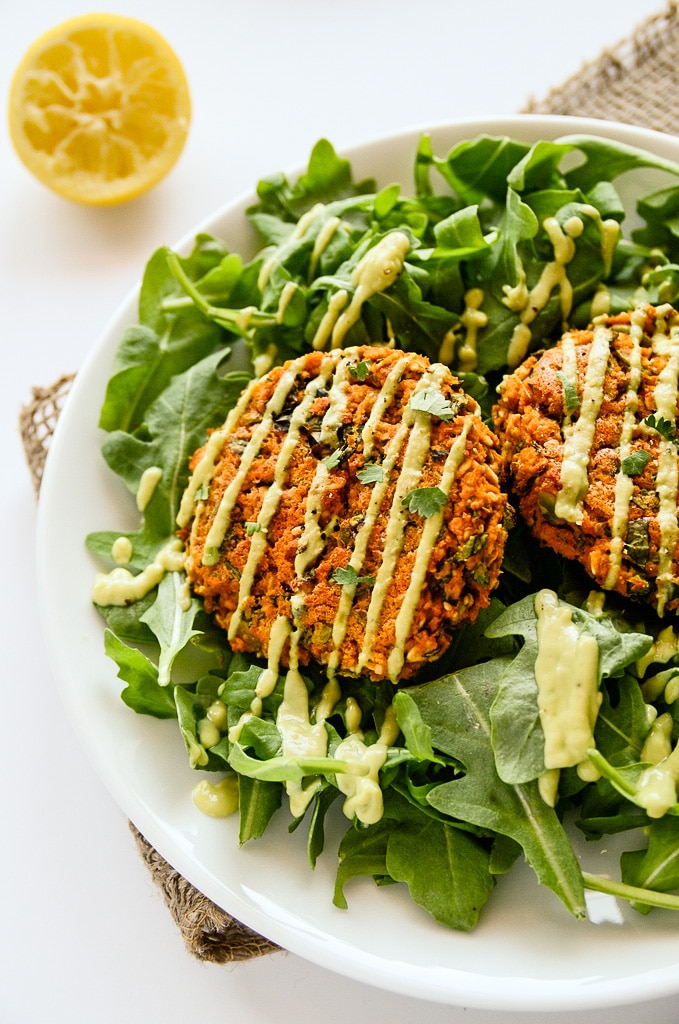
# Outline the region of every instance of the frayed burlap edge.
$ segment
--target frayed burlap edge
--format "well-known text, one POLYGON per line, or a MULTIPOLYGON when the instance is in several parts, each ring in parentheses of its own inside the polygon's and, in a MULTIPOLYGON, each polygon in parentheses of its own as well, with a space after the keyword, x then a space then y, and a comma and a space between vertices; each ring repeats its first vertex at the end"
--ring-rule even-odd
MULTIPOLYGON (((130 828, 142 858, 184 940, 187 950, 199 960, 220 964, 240 962, 278 950, 278 946, 243 925, 209 900, 168 864, 131 822, 130 828)), ((28 466, 35 491, 38 496, 51 438, 76 374, 64 374, 49 387, 33 387, 30 401, 20 410, 19 427, 28 466)))
POLYGON ((679 14, 677 0, 671 0, 664 10, 642 22, 630 37, 607 49, 595 60, 586 64, 562 85, 554 88, 541 100, 531 99, 521 113, 571 115, 626 123, 671 134, 679 134, 679 14))
POLYGON ((168 864, 131 822, 130 828, 141 856, 154 882, 160 890, 167 906, 180 931, 188 950, 199 960, 222 964, 247 960, 278 950, 277 946, 250 930, 217 906, 192 886, 183 876, 173 869, 168 864))
POLYGON ((59 416, 75 375, 71 373, 63 375, 48 388, 33 387, 31 401, 20 409, 19 427, 27 462, 35 492, 38 496, 50 441, 59 416))
MULTIPOLYGON (((521 113, 570 115, 618 121, 679 135, 679 61, 679 23, 678 2, 672 0, 665 10, 643 22, 633 35, 583 67, 561 86, 553 89, 541 100, 531 99, 521 113)), ((222 964, 243 961, 275 951, 281 948, 244 926, 214 904, 169 865, 131 822, 130 828, 141 856, 184 940, 187 950, 199 960, 222 964)), ((48 388, 33 388, 31 402, 21 410, 20 429, 33 486, 38 494, 51 436, 74 376, 67 373, 48 388)))

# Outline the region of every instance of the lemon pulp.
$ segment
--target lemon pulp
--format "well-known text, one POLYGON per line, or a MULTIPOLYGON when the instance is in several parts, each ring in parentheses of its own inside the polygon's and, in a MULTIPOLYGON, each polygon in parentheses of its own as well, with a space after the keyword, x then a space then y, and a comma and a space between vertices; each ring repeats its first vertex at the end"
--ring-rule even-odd
POLYGON ((30 46, 16 71, 10 87, 9 110, 10 135, 17 154, 27 168, 50 189, 73 201, 95 205, 108 205, 127 201, 149 190, 166 175, 178 159, 186 141, 191 114, 189 89, 181 62, 166 40, 152 27, 126 16, 92 13, 73 18, 47 31, 30 46))

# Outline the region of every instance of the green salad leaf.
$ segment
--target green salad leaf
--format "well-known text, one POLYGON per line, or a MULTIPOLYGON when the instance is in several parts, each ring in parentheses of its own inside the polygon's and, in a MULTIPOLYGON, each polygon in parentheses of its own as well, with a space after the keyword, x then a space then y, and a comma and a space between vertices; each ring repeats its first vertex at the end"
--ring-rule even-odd
MULTIPOLYGON (((486 632, 490 638, 517 634, 525 639, 521 650, 500 676, 490 715, 496 764, 501 777, 508 783, 528 782, 544 773, 544 735, 539 717, 538 691, 534 668, 538 650, 537 623, 534 594, 529 594, 495 619, 486 632)), ((627 666, 632 665, 651 648, 652 638, 644 633, 618 631, 609 617, 601 617, 562 601, 570 610, 575 624, 579 631, 595 636, 599 652, 599 680, 620 675, 627 666)))
POLYGON ((158 682, 160 686, 170 685, 173 662, 193 637, 198 635, 200 631, 194 627, 194 621, 201 607, 199 601, 193 597, 187 607, 182 601, 183 582, 178 573, 169 572, 159 582, 156 599, 142 615, 140 620, 150 627, 159 644, 158 669, 158 682))
POLYGON ((554 810, 543 801, 536 782, 509 785, 502 781, 497 771, 491 738, 490 710, 499 666, 495 660, 477 665, 408 691, 432 729, 432 742, 436 748, 460 761, 467 770, 463 776, 434 787, 428 795, 428 802, 445 815, 508 836, 520 845, 542 884, 548 885, 562 900, 571 913, 578 917, 585 917, 582 877, 573 849, 554 810))
MULTIPOLYGON (((645 849, 625 852, 621 856, 622 879, 624 883, 642 889, 668 892, 679 889, 679 821, 675 815, 658 820, 649 835, 648 843, 645 849)), ((643 912, 647 912, 651 908, 647 905, 636 905, 643 912)))
MULTIPOLYGON (((116 353, 100 417, 100 426, 107 431, 134 429, 142 423, 147 409, 166 388, 174 376, 182 373, 225 344, 221 332, 191 304, 178 309, 167 304, 178 291, 175 280, 170 271, 165 250, 160 249, 152 256, 147 265, 142 282, 139 301, 139 324, 126 330, 116 353)), ((194 253, 183 261, 188 273, 201 275, 213 267, 223 251, 205 239, 197 239, 194 253)))
POLYGON ((467 832, 418 812, 416 808, 392 794, 382 823, 363 831, 351 830, 345 834, 339 849, 340 864, 338 870, 334 901, 337 906, 346 907, 345 886, 350 878, 368 874, 379 882, 404 882, 414 902, 425 909, 434 919, 451 928, 468 932, 474 928, 495 884, 490 867, 491 852, 467 832))
POLYGON ((104 635, 104 648, 107 655, 118 665, 118 676, 128 684, 121 694, 122 701, 138 713, 152 715, 159 718, 176 718, 177 714, 174 698, 174 690, 161 687, 159 683, 157 666, 142 652, 136 648, 125 644, 108 628, 104 635))

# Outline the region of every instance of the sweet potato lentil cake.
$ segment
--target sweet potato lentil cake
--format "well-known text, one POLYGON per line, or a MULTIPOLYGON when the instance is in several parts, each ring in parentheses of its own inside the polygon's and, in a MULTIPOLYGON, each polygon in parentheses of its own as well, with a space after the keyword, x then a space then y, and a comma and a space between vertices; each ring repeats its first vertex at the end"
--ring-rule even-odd
POLYGON ((588 330, 568 331, 554 348, 530 357, 503 381, 493 417, 519 510, 536 537, 565 557, 578 560, 601 588, 651 603, 659 614, 679 609, 679 564, 677 553, 678 460, 676 431, 679 365, 679 314, 669 305, 655 307, 643 304, 633 312, 598 318, 588 330))
POLYGON ((269 659, 269 665, 307 664, 311 658, 336 673, 400 681, 446 651, 456 627, 475 618, 497 584, 506 536, 504 521, 507 501, 499 482, 498 441, 480 417, 478 408, 445 366, 388 347, 363 347, 309 353, 278 367, 251 383, 224 424, 192 458, 192 476, 178 517, 186 544, 186 569, 192 589, 228 633, 232 648, 269 659))

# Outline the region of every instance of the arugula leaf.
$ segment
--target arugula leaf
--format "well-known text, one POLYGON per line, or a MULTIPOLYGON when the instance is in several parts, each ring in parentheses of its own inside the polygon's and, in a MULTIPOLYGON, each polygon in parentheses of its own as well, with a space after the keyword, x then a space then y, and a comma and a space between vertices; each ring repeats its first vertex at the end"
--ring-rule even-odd
POLYGON ((251 715, 239 731, 239 745, 245 750, 251 750, 255 756, 261 760, 268 760, 278 757, 282 750, 282 737, 274 721, 267 718, 251 715))
POLYGON ((607 877, 594 875, 583 871, 583 879, 587 888, 591 890, 609 894, 618 899, 625 899, 642 911, 647 907, 656 907, 679 912, 679 896, 674 895, 647 888, 641 888, 629 885, 622 882, 616 882, 607 877))
MULTIPOLYGON (((253 306, 249 307, 246 315, 241 308, 214 304, 187 275, 177 254, 167 249, 165 255, 168 266, 176 281, 203 316, 214 323, 239 337, 249 339, 257 327, 261 328, 272 327, 278 323, 278 316, 253 306)), ((296 305, 293 323, 297 325, 296 305)), ((289 323, 287 314, 284 322, 289 323)))
MULTIPOLYGON (((406 351, 421 352, 433 361, 437 362, 444 337, 461 320, 457 313, 427 300, 424 296, 421 286, 406 268, 388 289, 373 296, 367 305, 381 313, 383 317, 382 335, 388 325, 401 348, 406 351)), ((370 343, 371 334, 367 331, 365 343, 370 343)))
POLYGON ((292 782, 300 785, 306 777, 324 774, 333 774, 351 772, 352 766, 348 762, 330 757, 300 757, 280 755, 267 757, 264 759, 248 754, 241 742, 232 742, 229 748, 228 760, 231 767, 239 774, 246 775, 252 778, 268 782, 292 782))
POLYGON ((530 595, 515 605, 511 606, 488 627, 486 633, 491 639, 509 634, 523 636, 524 642, 517 655, 508 664, 498 678, 496 695, 492 703, 490 715, 496 764, 500 777, 509 783, 526 782, 540 777, 544 771, 544 736, 539 718, 537 686, 534 669, 537 652, 537 620, 534 608, 534 595, 530 595))
POLYGON ((576 150, 585 157, 584 161, 566 173, 565 178, 569 186, 578 187, 586 192, 602 181, 612 181, 622 174, 636 169, 653 168, 665 171, 675 176, 679 175, 679 169, 676 164, 637 148, 620 142, 613 142, 594 136, 575 134, 563 137, 559 143, 576 150))
MULTIPOLYGON (((184 309, 167 313, 162 311, 163 299, 178 290, 167 265, 166 250, 160 249, 149 259, 143 278, 139 301, 140 323, 125 332, 116 352, 98 424, 105 430, 134 430, 140 426, 148 408, 166 388, 174 376, 184 372, 201 359, 220 349, 224 358, 228 353, 224 346, 224 333, 214 324, 209 321, 191 305, 184 309)), ((190 258, 184 262, 189 268, 192 262, 190 258)))
POLYGON ((264 834, 274 814, 281 807, 283 792, 283 786, 279 783, 270 783, 243 775, 238 775, 239 795, 239 841, 241 845, 252 839, 258 839, 264 834))
POLYGON ((626 673, 616 680, 607 680, 602 689, 602 702, 597 718, 594 735, 597 749, 606 757, 618 764, 637 761, 649 730, 648 707, 636 677, 626 673))
MULTIPOLYGON (((534 667, 538 652, 535 595, 530 594, 503 612, 487 629, 488 638, 496 638, 510 634, 522 636, 524 640, 522 648, 500 677, 491 712, 493 742, 498 772, 505 781, 514 783, 537 779, 544 771, 544 734, 540 723, 534 667)), ((621 676, 627 666, 635 663, 651 646, 653 638, 643 633, 618 631, 609 615, 600 617, 562 601, 570 609, 575 626, 595 637, 599 650, 598 672, 600 684, 603 678, 621 676)))
POLYGON ((527 144, 505 137, 494 138, 482 135, 475 139, 463 141, 455 145, 443 159, 432 157, 433 164, 452 188, 466 202, 475 202, 485 196, 502 204, 506 191, 507 179, 512 169, 524 156, 529 149, 527 144))
POLYGON ((399 726, 404 736, 406 746, 411 754, 420 760, 432 763, 446 763, 434 750, 431 739, 432 733, 431 728, 424 720, 416 702, 407 691, 401 690, 395 695, 393 705, 399 726))
POLYGON ((183 587, 183 579, 177 572, 170 572, 165 574, 158 587, 156 600, 140 617, 152 630, 160 645, 160 655, 158 665, 158 685, 163 686, 170 684, 172 666, 177 655, 184 649, 191 638, 200 632, 194 628, 194 620, 200 608, 200 602, 193 597, 188 608, 184 608, 181 599, 183 587))
MULTIPOLYGON (((437 245, 429 258, 444 258, 459 260, 474 257, 486 252, 497 238, 497 231, 484 232, 479 213, 478 204, 471 204, 466 207, 455 211, 434 226, 434 235, 437 245)), ((423 254, 416 251, 415 258, 423 254)))
MULTIPOLYGON (((652 249, 660 247, 665 251, 671 263, 675 263, 679 257, 679 186, 673 185, 658 190, 639 200, 637 204, 637 212, 646 225, 633 231, 632 236, 635 241, 652 249)), ((661 301, 672 301, 672 297, 666 291, 661 301)))
POLYGON ((398 827, 389 832, 387 844, 386 867, 389 875, 394 881, 407 883, 412 900, 426 909, 434 919, 454 929, 469 931, 476 926, 482 909, 494 889, 494 880, 490 870, 490 853, 473 837, 457 828, 420 814, 418 822, 400 820, 398 827))
MULTIPOLYGON (((573 308, 577 308, 585 296, 592 297, 601 283, 609 278, 611 267, 606 257, 602 222, 590 213, 592 208, 583 195, 575 202, 558 189, 545 193, 524 193, 520 196, 510 189, 507 195, 507 205, 500 224, 500 238, 488 256, 470 263, 469 283, 484 290, 483 310, 488 322, 478 336, 478 372, 485 373, 506 368, 510 343, 521 316, 525 286, 530 287, 539 280, 547 261, 553 257, 553 244, 545 229, 547 218, 553 218, 562 226, 575 216, 583 222, 583 230, 576 241, 574 254, 568 265, 568 277, 573 290, 573 308)), ((563 312, 560 308, 558 292, 553 290, 544 304, 536 310, 530 325, 533 349, 541 342, 548 345, 563 332, 563 312)))
MULTIPOLYGON (((660 305, 666 302, 676 306, 679 298, 679 266, 675 263, 664 263, 654 269, 649 271, 645 278, 645 284, 649 301, 654 305, 660 305)), ((677 250, 679 256, 679 244, 677 250)))
MULTIPOLYGON (((248 662, 244 655, 237 655, 229 666, 230 670, 221 687, 222 698, 237 720, 242 713, 250 710, 263 669, 258 665, 248 662)), ((274 716, 282 700, 283 680, 280 676, 274 689, 265 700, 265 706, 274 716)))
POLYGON ((142 652, 123 643, 110 629, 104 631, 104 648, 107 655, 115 661, 118 666, 118 676, 128 684, 121 694, 121 698, 128 707, 140 714, 146 714, 159 718, 176 718, 177 714, 173 690, 159 685, 157 667, 142 652))
POLYGON ((444 753, 458 759, 467 769, 464 777, 435 786, 427 797, 433 807, 454 819, 468 822, 508 836, 519 844, 541 883, 551 888, 573 915, 581 918, 585 916, 582 876, 574 852, 555 811, 543 801, 536 782, 511 785, 503 782, 497 773, 491 740, 490 707, 494 696, 497 677, 507 659, 495 659, 406 691, 418 705, 423 718, 431 727, 433 745, 444 753))
POLYGON ((542 192, 551 190, 556 187, 563 188, 565 180, 560 170, 561 162, 572 149, 561 141, 539 140, 533 144, 523 158, 516 163, 507 175, 508 185, 519 193, 542 192))
POLYGON ((176 526, 175 520, 182 494, 188 481, 190 456, 205 442, 209 428, 221 422, 235 402, 249 378, 247 374, 234 372, 222 377, 217 373, 224 357, 221 351, 203 358, 180 375, 175 376, 159 397, 147 408, 143 428, 131 433, 116 429, 107 435, 102 446, 102 453, 110 468, 123 478, 132 493, 136 494, 142 475, 146 469, 157 466, 162 468, 162 477, 144 511, 144 525, 148 535, 158 538, 173 537, 176 526))
MULTIPOLYGON (((675 817, 664 817, 654 822, 648 832, 648 843, 645 850, 629 851, 623 853, 621 857, 621 874, 623 882, 632 886, 662 892, 668 892, 679 889, 679 819, 675 817)), ((634 904, 639 911, 648 912, 650 906, 638 903, 634 904)))
POLYGON ((307 843, 307 851, 309 862, 312 868, 316 866, 317 859, 323 851, 325 843, 325 836, 324 827, 327 814, 331 806, 340 796, 339 790, 323 781, 314 798, 307 843))
POLYGON ((370 179, 360 183, 354 183, 350 162, 338 156, 328 139, 320 139, 313 147, 306 172, 300 176, 294 184, 290 184, 285 176, 281 174, 262 179, 257 186, 257 193, 262 208, 294 221, 318 202, 327 204, 332 201, 359 194, 375 192, 375 182, 370 179))
MULTIPOLYGON (((612 785, 626 800, 639 807, 645 808, 644 802, 640 795, 640 788, 644 777, 648 769, 654 769, 653 765, 647 762, 641 762, 616 766, 611 764, 598 750, 594 749, 588 752, 589 759, 602 776, 608 780, 612 785)), ((679 797, 674 804, 670 805, 665 812, 667 815, 679 817, 679 797)))
POLYGON ((140 572, 155 558, 160 546, 157 537, 149 537, 144 529, 133 531, 97 531, 86 536, 86 548, 102 562, 111 565, 121 564, 114 560, 112 552, 114 543, 121 538, 129 540, 132 549, 129 561, 124 564, 126 568, 135 573, 140 572))
POLYGON ((199 721, 205 717, 205 711, 209 699, 190 691, 182 686, 178 686, 173 689, 180 733, 185 743, 191 767, 209 770, 217 770, 224 767, 223 761, 204 746, 199 737, 199 721))
POLYGON ((346 908, 345 886, 351 878, 369 875, 379 884, 402 881, 407 885, 411 898, 434 918, 448 927, 468 931, 474 928, 494 886, 490 849, 468 833, 447 822, 431 816, 390 790, 385 808, 385 816, 380 822, 367 828, 348 830, 340 843, 334 902, 336 906, 346 908))
POLYGON ((108 628, 119 638, 132 644, 137 644, 141 645, 153 643, 154 639, 153 633, 147 625, 141 621, 141 616, 151 605, 155 599, 155 589, 132 604, 124 606, 105 606, 95 605, 105 621, 108 628))
POLYGON ((389 827, 387 823, 382 822, 365 829, 350 829, 345 833, 338 850, 339 864, 336 876, 333 904, 340 909, 347 909, 348 905, 344 892, 344 887, 351 878, 362 876, 371 876, 378 881, 389 877, 386 861, 389 827))

